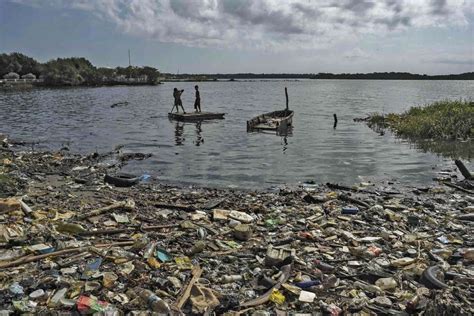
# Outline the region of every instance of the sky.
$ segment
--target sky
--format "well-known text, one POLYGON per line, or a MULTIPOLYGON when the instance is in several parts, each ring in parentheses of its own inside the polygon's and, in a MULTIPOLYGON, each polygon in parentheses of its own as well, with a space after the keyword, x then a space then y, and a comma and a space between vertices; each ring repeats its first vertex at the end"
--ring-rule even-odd
POLYGON ((33 57, 42 62, 59 57, 83 56, 98 66, 114 67, 128 65, 128 52, 130 48, 132 65, 148 65, 169 73, 239 73, 243 72, 264 73, 374 72, 397 71, 426 74, 448 74, 474 71, 474 0, 201 0, 0 0, 0 53, 20 52, 33 57))

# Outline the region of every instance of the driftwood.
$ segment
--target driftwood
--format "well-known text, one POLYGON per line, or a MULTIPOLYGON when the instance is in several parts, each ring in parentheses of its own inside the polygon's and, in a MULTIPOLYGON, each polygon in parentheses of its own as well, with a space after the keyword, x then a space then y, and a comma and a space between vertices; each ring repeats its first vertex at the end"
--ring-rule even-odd
POLYGON ((177 227, 180 225, 178 224, 170 224, 168 225, 164 225, 148 226, 140 227, 142 226, 124 228, 118 229, 107 229, 91 231, 87 231, 79 233, 78 235, 83 236, 107 235, 110 235, 124 233, 129 233, 137 231, 151 231, 160 229, 177 227))
POLYGON ((270 297, 271 293, 272 295, 273 290, 278 290, 281 286, 281 285, 287 281, 290 275, 292 268, 292 264, 288 264, 288 265, 283 266, 280 271, 282 272, 281 276, 279 278, 277 283, 264 294, 261 296, 246 302, 240 303, 240 307, 247 307, 258 306, 264 304, 269 301, 270 297))
POLYGON ((469 180, 473 180, 474 178, 473 176, 463 163, 459 160, 455 160, 455 163, 461 173, 464 177, 465 179, 469 180))
POLYGON ((443 181, 441 182, 445 185, 453 188, 464 192, 470 194, 474 194, 474 192, 470 190, 464 188, 449 182, 443 181))
MULTIPOLYGON (((72 253, 83 252, 88 252, 91 246, 83 246, 85 247, 70 248, 39 255, 33 256, 29 255, 21 257, 13 261, 8 262, 4 263, 0 263, 0 269, 3 269, 17 266, 41 260, 47 258, 64 256, 72 253)), ((134 244, 134 241, 126 241, 124 242, 119 242, 108 244, 97 244, 92 246, 99 248, 104 248, 118 246, 129 246, 134 244)))
POLYGON ((82 220, 90 217, 99 215, 103 213, 117 209, 134 210, 135 208, 135 202, 132 200, 128 200, 126 201, 116 202, 111 205, 94 210, 76 217, 77 220, 82 220))
POLYGON ((192 271, 193 276, 185 288, 180 294, 172 308, 176 310, 176 311, 181 312, 181 309, 184 305, 190 296, 191 290, 194 285, 201 276, 203 270, 200 266, 195 266, 192 271))
POLYGON ((340 194, 342 195, 339 195, 339 199, 343 200, 344 201, 356 204, 365 208, 369 208, 370 206, 370 205, 363 201, 356 199, 344 194, 340 194))
POLYGON ((346 191, 358 192, 365 193, 373 194, 377 194, 376 192, 368 191, 370 190, 361 189, 357 189, 341 185, 337 184, 330 183, 326 183, 326 186, 331 189, 346 191))
POLYGON ((192 206, 181 205, 177 204, 169 204, 159 203, 153 205, 158 208, 171 209, 177 210, 186 211, 192 212, 196 210, 196 208, 192 206))

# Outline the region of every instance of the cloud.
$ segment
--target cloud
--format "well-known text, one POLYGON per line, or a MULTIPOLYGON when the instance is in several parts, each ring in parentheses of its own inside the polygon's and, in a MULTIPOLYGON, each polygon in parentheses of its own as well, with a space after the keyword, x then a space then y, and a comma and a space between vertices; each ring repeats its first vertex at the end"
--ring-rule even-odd
POLYGON ((47 6, 62 9, 73 9, 87 11, 114 24, 125 33, 161 41, 201 47, 227 47, 287 50, 305 48, 322 48, 369 34, 381 36, 391 32, 396 32, 419 27, 440 27, 450 25, 468 25, 467 16, 474 11, 471 0, 298 0, 74 0, 10 0, 24 5, 47 6))
POLYGON ((344 56, 346 59, 353 60, 367 59, 371 57, 371 55, 361 49, 362 48, 357 47, 347 52, 344 56))

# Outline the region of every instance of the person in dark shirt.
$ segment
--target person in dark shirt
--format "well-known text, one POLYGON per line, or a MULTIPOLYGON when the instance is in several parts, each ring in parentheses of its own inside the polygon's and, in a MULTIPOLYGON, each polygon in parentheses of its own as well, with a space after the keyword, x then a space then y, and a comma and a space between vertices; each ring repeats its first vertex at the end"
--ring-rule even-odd
POLYGON ((173 95, 175 102, 174 100, 174 105, 176 108, 177 112, 179 112, 179 107, 180 105, 182 109, 184 114, 186 114, 186 113, 182 104, 181 95, 184 91, 185 90, 179 90, 176 88, 174 88, 173 95))
POLYGON ((201 112, 200 97, 200 93, 198 89, 199 89, 198 85, 196 85, 195 88, 195 102, 194 104, 195 112, 201 112))

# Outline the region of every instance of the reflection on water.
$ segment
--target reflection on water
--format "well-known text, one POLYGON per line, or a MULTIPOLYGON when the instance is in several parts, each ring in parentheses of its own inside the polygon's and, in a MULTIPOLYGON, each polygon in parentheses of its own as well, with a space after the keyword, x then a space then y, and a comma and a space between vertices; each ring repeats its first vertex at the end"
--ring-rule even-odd
MULTIPOLYGON (((439 156, 447 158, 458 159, 464 159, 471 160, 474 155, 473 151, 474 149, 471 140, 462 141, 444 140, 421 139, 412 137, 399 137, 395 136, 400 140, 409 144, 411 148, 427 153, 433 153, 439 156)), ((378 124, 373 124, 370 128, 381 136, 385 135, 387 128, 386 126, 378 124)))
POLYGON ((185 138, 184 137, 184 123, 182 122, 176 121, 175 124, 175 132, 174 130, 175 138, 175 144, 176 146, 180 146, 184 145, 185 138))
POLYGON ((284 154, 288 148, 288 136, 284 136, 280 139, 282 139, 283 151, 284 154))
POLYGON ((196 141, 195 139, 194 143, 196 146, 200 146, 203 142, 204 144, 204 138, 202 136, 202 130, 201 126, 202 122, 197 122, 195 123, 196 129, 196 141))
POLYGON ((171 121, 174 125, 175 129, 174 130, 174 135, 175 145, 178 146, 183 146, 185 142, 185 128, 186 124, 189 128, 194 125, 195 127, 195 140, 194 138, 193 143, 195 146, 199 146, 204 143, 204 138, 202 135, 202 122, 188 123, 177 121, 171 121))
POLYGON ((424 152, 431 152, 440 155, 444 157, 456 159, 465 159, 470 160, 474 157, 473 146, 471 140, 461 142, 447 141, 420 140, 411 139, 407 141, 409 141, 415 148, 424 152))

